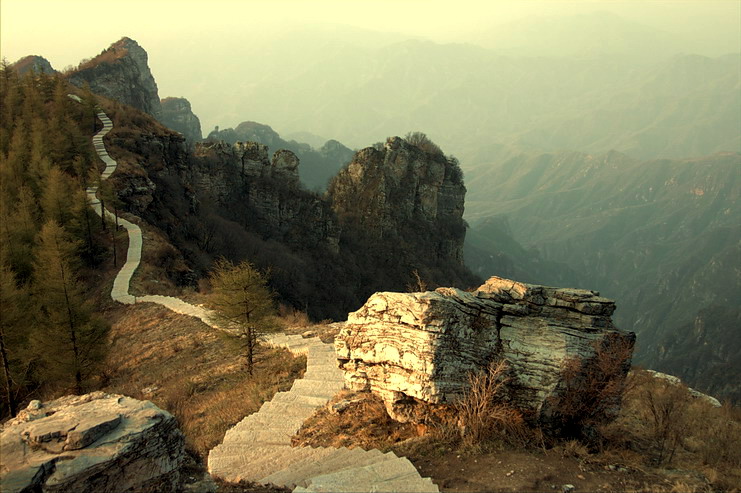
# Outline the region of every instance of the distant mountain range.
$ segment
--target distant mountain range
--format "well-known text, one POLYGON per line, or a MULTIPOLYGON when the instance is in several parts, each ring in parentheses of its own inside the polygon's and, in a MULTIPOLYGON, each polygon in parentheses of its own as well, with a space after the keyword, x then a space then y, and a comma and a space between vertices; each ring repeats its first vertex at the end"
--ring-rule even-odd
POLYGON ((353 149, 419 129, 462 160, 464 170, 488 162, 493 157, 481 150, 493 144, 527 150, 555 151, 573 149, 594 154, 616 150, 640 159, 697 157, 721 151, 741 152, 741 101, 741 58, 738 53, 710 57, 689 54, 691 45, 674 36, 608 13, 568 17, 527 19, 488 33, 472 33, 471 39, 481 44, 447 44, 352 29, 287 31, 281 39, 240 43, 228 37, 221 41, 238 63, 223 65, 196 46, 188 47, 203 66, 199 76, 177 82, 177 91, 188 96, 204 121, 230 127, 246 118, 267 123, 282 134, 309 132, 335 139, 353 149), (218 78, 207 75, 218 71, 218 78))
MULTIPOLYGON (((616 324, 637 333, 637 363, 674 374, 712 393, 741 399, 741 306, 741 154, 721 153, 697 159, 640 161, 617 152, 595 155, 573 152, 519 154, 494 167, 482 168, 468 175, 467 216, 472 228, 467 238, 469 251, 495 246, 537 282, 595 289, 617 301, 616 324)), ((466 262, 477 273, 485 277, 498 267, 495 260, 469 255, 466 262)))

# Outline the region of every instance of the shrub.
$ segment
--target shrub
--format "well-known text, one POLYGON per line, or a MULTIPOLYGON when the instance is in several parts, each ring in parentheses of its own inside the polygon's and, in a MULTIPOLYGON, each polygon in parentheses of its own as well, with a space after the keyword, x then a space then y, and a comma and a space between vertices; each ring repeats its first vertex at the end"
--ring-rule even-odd
POLYGON ((626 376, 629 369, 635 339, 618 334, 614 335, 597 342, 598 346, 594 356, 586 361, 576 358, 566 359, 562 367, 563 388, 558 396, 549 400, 550 410, 545 413, 552 434, 576 438, 585 438, 592 442, 596 438, 595 427, 600 424, 614 419, 619 413, 622 397, 626 389, 626 376))
POLYGON ((439 146, 433 142, 422 132, 417 131, 408 133, 404 138, 408 143, 429 154, 442 156, 443 153, 439 146))
POLYGON ((485 371, 471 374, 469 378, 469 388, 465 393, 462 399, 455 404, 463 446, 467 448, 484 448, 495 439, 521 437, 524 429, 524 421, 520 412, 506 404, 502 398, 502 390, 507 380, 506 373, 506 362, 498 361, 490 364, 485 371))

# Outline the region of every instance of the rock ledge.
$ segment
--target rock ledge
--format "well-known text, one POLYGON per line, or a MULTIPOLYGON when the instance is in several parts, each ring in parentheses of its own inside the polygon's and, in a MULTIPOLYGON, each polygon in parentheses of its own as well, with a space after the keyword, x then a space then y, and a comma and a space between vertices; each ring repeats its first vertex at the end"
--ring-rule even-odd
POLYGON ((176 491, 179 479, 179 470, 184 458, 184 438, 177 428, 175 418, 148 401, 141 401, 120 395, 95 392, 80 396, 68 396, 42 404, 35 400, 14 419, 3 425, 0 440, 2 463, 0 470, 0 489, 4 492, 38 491, 113 492, 135 491, 140 492, 176 491))

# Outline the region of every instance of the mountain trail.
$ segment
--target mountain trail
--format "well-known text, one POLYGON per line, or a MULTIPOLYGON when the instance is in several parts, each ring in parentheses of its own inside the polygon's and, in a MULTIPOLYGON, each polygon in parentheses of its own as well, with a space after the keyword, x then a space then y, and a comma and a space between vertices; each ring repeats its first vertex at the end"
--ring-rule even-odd
MULTIPOLYGON (((277 393, 271 401, 265 402, 258 412, 248 416, 226 432, 223 442, 209 452, 208 470, 211 475, 231 482, 246 481, 291 488, 296 492, 439 492, 438 487, 428 478, 422 478, 415 467, 408 459, 374 449, 291 447, 291 438, 316 409, 325 405, 344 386, 343 373, 337 368, 333 345, 324 343, 317 337, 305 338, 299 335, 274 334, 264 338, 264 343, 274 347, 284 347, 294 354, 307 356, 307 369, 303 378, 295 381, 290 391, 277 393)), ((143 239, 140 227, 132 222, 118 218, 130 237, 126 261, 114 280, 111 297, 122 304, 157 303, 179 314, 196 317, 211 327, 221 330, 212 311, 188 303, 175 297, 156 295, 135 296, 129 293, 131 280, 140 263, 143 239)), ((108 155, 103 138, 113 127, 113 123, 102 110, 96 114, 104 126, 93 138, 94 149, 106 166, 100 179, 107 179, 116 170, 117 162, 108 155)), ((86 192, 97 214, 115 218, 111 212, 103 209, 97 197, 97 187, 89 187, 86 192)), ((72 99, 82 102, 76 95, 68 95, 72 99)))

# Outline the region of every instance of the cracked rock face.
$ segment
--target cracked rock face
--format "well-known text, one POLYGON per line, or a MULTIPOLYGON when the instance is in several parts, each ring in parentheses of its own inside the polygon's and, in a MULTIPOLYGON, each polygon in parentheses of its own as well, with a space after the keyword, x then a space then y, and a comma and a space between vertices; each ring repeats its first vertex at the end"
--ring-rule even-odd
POLYGON ((184 440, 173 416, 148 401, 141 401, 119 395, 95 392, 81 396, 68 396, 43 404, 35 401, 15 418, 4 425, 0 437, 2 464, 0 468, 0 490, 7 493, 24 491, 71 492, 177 491, 179 470, 184 458, 184 440))
POLYGON ((339 365, 344 370, 347 387, 357 390, 371 390, 382 397, 391 416, 400 421, 419 421, 424 419, 424 404, 452 404, 467 390, 470 373, 485 370, 489 362, 504 359, 508 364, 507 400, 537 420, 554 411, 551 407, 565 387, 564 367, 575 361, 584 369, 595 359, 597 352, 626 351, 628 358, 614 377, 623 379, 628 371, 635 334, 614 328, 610 318, 615 308, 615 303, 593 291, 538 286, 493 277, 472 293, 452 288, 440 288, 433 292, 411 293, 376 292, 358 311, 351 314, 335 342, 339 365))

